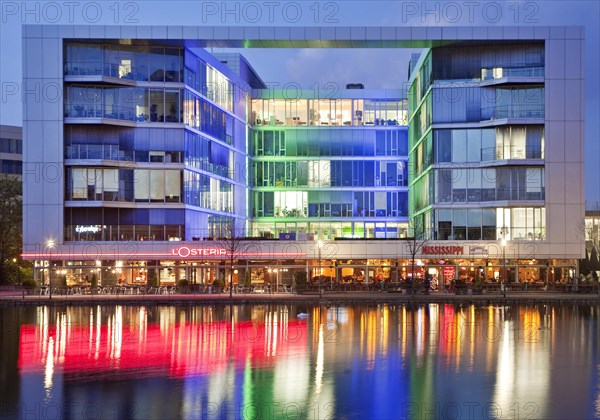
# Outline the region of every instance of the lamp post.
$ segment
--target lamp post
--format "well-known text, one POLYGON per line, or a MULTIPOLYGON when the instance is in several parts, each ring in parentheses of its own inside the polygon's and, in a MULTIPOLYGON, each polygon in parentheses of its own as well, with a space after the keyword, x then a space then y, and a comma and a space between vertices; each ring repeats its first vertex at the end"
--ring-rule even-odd
POLYGON ((323 245, 323 241, 318 239, 317 243, 318 251, 318 280, 319 296, 320 300, 322 298, 321 281, 321 252, 323 245))
POLYGON ((506 267, 505 250, 507 243, 506 239, 503 237, 501 240, 502 252, 503 268, 502 287, 503 293, 503 297, 506 297, 506 275, 507 277, 506 267))
POLYGON ((55 244, 54 240, 50 239, 51 240, 48 240, 46 244, 49 250, 48 252, 49 256, 48 274, 49 274, 48 280, 49 294, 49 299, 52 299, 52 265, 51 250, 54 248, 55 244))

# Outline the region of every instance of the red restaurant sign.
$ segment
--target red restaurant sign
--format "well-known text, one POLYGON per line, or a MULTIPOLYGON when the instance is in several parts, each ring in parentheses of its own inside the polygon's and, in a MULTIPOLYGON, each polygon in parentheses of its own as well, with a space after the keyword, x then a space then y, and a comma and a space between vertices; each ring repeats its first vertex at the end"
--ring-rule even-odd
POLYGON ((220 256, 227 255, 227 251, 225 249, 217 248, 196 248, 192 247, 182 246, 183 247, 178 247, 171 250, 171 255, 176 256, 183 258, 201 256, 220 256))
POLYGON ((463 246, 423 246, 421 254, 426 255, 463 255, 463 246))

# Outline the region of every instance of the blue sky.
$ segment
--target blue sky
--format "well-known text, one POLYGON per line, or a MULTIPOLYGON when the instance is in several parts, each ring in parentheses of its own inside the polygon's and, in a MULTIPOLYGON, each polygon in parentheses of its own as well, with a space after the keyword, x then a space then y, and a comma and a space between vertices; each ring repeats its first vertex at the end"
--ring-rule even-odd
MULTIPOLYGON (((600 207, 600 75, 600 2, 596 0, 567 2, 554 0, 534 1, 379 1, 347 0, 343 1, 311 0, 289 1, 172 1, 145 0, 141 1, 76 1, 72 2, 50 1, 0 1, 0 124, 21 125, 22 109, 21 96, 12 92, 21 85, 21 52, 20 32, 22 23, 35 24, 116 24, 134 25, 289 26, 442 26, 513 26, 583 25, 586 32, 585 56, 586 94, 585 100, 586 170, 587 208, 600 207)), ((404 85, 411 50, 357 50, 300 49, 296 50, 248 50, 244 53, 264 80, 271 83, 295 82, 304 87, 336 81, 340 86, 350 82, 362 82, 368 88, 392 88, 404 85)))

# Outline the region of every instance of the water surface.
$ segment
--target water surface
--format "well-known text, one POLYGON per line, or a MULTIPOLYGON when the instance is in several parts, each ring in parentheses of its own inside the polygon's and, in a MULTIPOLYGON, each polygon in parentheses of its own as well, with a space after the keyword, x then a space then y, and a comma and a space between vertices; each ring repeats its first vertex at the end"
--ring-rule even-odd
POLYGON ((450 304, 417 305, 296 306, 292 305, 178 306, 0 307, 0 418, 166 418, 357 419, 370 418, 451 419, 509 418, 578 419, 600 417, 599 358, 600 307, 576 305, 486 306, 465 306, 450 304))

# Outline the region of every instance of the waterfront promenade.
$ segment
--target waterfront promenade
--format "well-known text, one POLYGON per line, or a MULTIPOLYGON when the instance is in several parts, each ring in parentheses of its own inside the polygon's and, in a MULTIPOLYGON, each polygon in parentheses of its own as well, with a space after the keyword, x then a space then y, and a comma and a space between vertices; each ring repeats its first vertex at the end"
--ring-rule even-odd
POLYGON ((597 292, 589 293, 573 293, 549 291, 508 291, 505 296, 499 292, 477 295, 448 293, 435 291, 428 294, 419 294, 415 295, 377 291, 361 292, 357 291, 345 292, 323 290, 321 297, 315 292, 301 294, 289 293, 237 293, 230 298, 228 293, 210 294, 206 293, 190 294, 95 294, 73 295, 27 295, 20 289, 0 291, 0 305, 63 305, 116 304, 134 305, 147 304, 219 305, 226 304, 331 304, 398 304, 429 303, 486 304, 559 303, 582 303, 593 304, 600 303, 600 296, 597 292))

